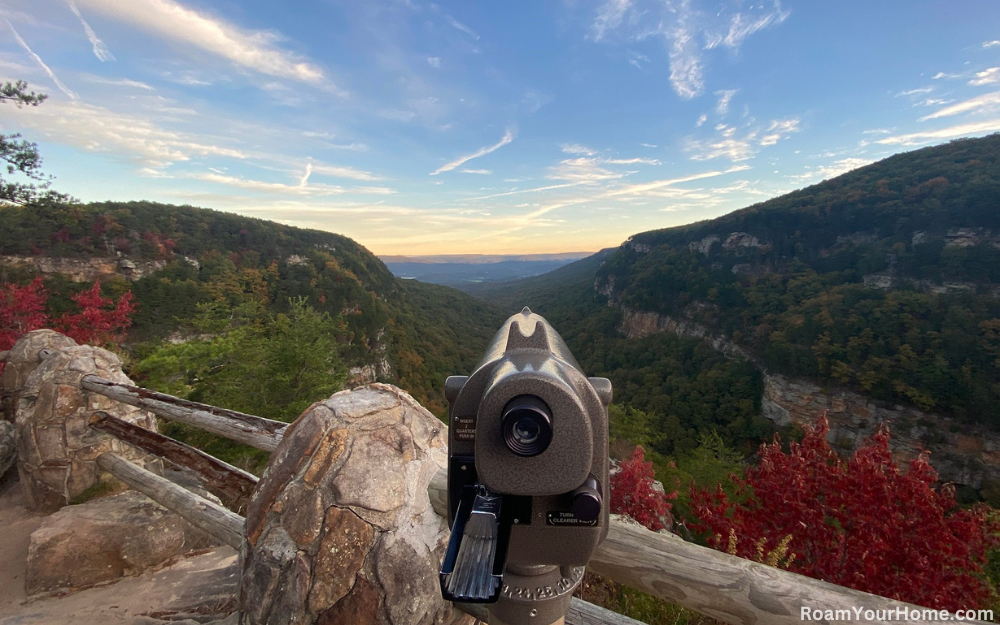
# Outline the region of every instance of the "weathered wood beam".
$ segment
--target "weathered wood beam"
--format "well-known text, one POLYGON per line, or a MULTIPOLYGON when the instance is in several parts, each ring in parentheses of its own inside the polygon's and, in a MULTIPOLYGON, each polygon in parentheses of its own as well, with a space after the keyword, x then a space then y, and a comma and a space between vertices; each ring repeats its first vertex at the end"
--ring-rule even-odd
POLYGON ((238 550, 242 544, 245 522, 243 517, 213 502, 199 496, 165 479, 110 452, 98 456, 97 463, 101 468, 158 503, 214 537, 238 550))
POLYGON ((85 390, 97 393, 123 403, 143 408, 163 418, 191 425, 220 436, 269 452, 273 452, 288 424, 243 413, 185 400, 172 396, 129 385, 116 383, 94 375, 83 376, 81 387, 85 390))
POLYGON ((163 459, 176 466, 188 469, 198 474, 203 480, 205 487, 214 494, 220 497, 229 508, 236 512, 243 511, 259 479, 251 474, 190 446, 160 434, 125 421, 100 410, 93 414, 89 422, 91 427, 110 434, 131 445, 163 459))
MULTIPOLYGON (((802 608, 814 610, 847 610, 848 618, 837 618, 846 622, 871 622, 863 618, 865 610, 900 611, 926 610, 920 607, 825 582, 747 560, 688 542, 679 538, 652 532, 644 527, 613 518, 605 541, 596 551, 587 568, 607 578, 724 622, 736 624, 802 625, 802 608), (856 620, 854 608, 861 608, 861 618, 856 620)), ((440 516, 447 516, 446 471, 442 469, 431 481, 427 490, 433 507, 440 516)), ((911 620, 889 618, 888 623, 924 623, 919 617, 911 620)))

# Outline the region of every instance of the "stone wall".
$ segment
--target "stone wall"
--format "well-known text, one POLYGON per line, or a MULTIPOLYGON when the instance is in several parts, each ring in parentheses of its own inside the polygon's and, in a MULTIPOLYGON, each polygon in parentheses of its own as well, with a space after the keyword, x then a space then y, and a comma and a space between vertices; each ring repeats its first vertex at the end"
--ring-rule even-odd
POLYGON ((19 338, 9 352, 0 381, 0 396, 3 402, 3 419, 14 422, 19 394, 30 374, 43 360, 39 353, 44 349, 55 350, 78 345, 73 339, 52 330, 42 329, 26 333, 19 338))
POLYGON ((22 486, 32 509, 50 512, 63 506, 95 484, 100 474, 95 460, 103 453, 113 451, 126 458, 160 471, 159 461, 151 458, 115 438, 89 428, 89 420, 94 411, 101 410, 147 429, 156 430, 156 421, 153 416, 139 409, 81 389, 80 380, 90 373, 119 383, 133 384, 123 372, 118 357, 104 349, 90 346, 72 346, 55 351, 35 368, 27 378, 19 394, 15 421, 19 472, 22 486))
POLYGON ((426 491, 431 479, 447 462, 447 428, 406 393, 391 385, 377 384, 339 393, 310 407, 287 431, 272 457, 248 507, 246 537, 241 553, 240 622, 249 625, 277 624, 438 625, 472 621, 441 599, 437 576, 448 539, 448 525, 433 511, 426 491))

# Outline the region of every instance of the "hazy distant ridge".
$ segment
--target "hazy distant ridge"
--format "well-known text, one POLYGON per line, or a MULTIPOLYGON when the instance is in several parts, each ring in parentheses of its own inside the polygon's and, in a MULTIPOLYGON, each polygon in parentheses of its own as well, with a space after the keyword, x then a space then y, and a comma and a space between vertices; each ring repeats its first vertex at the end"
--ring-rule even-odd
POLYGON ((413 263, 436 264, 489 264, 512 261, 523 262, 546 261, 564 261, 569 262, 589 256, 594 252, 572 252, 568 253, 506 255, 480 255, 474 254, 411 256, 387 255, 378 256, 385 263, 413 263))

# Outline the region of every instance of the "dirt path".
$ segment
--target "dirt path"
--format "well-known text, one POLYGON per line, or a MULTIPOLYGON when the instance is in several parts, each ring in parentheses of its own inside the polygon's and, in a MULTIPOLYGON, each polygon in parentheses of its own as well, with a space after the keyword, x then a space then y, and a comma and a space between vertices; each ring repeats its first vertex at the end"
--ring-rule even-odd
POLYGON ((30 536, 41 522, 43 516, 27 510, 17 477, 17 470, 11 469, 0 481, 0 549, 0 615, 9 614, 26 599, 24 577, 30 536))

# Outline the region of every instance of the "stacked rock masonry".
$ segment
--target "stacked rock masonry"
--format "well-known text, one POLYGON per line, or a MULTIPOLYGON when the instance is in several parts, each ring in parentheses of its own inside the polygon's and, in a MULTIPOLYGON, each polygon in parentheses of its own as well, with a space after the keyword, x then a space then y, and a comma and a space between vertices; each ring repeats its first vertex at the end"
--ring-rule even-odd
POLYGON ((273 456, 248 508, 246 538, 241 552, 240 621, 248 625, 304 624, 421 625, 473 622, 441 599, 436 578, 447 545, 448 527, 432 508, 426 490, 434 474, 446 465, 446 427, 404 392, 390 385, 376 384, 340 393, 309 408, 288 430, 273 456))

